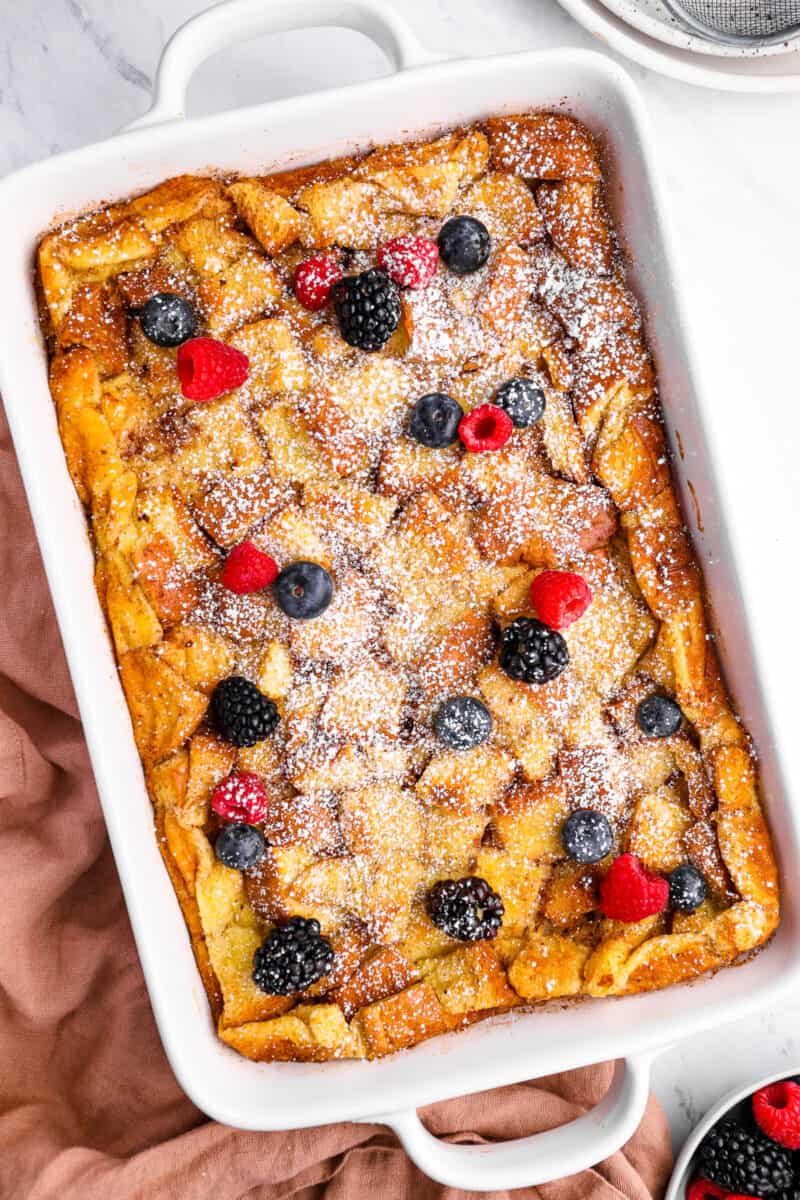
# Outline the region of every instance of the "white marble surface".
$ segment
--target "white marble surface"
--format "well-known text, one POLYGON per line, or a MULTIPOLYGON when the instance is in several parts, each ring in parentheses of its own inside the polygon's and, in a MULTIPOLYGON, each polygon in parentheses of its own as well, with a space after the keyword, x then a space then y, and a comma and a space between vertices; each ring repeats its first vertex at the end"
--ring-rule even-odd
MULTIPOLYGON (((763 505, 762 536, 751 531, 739 547, 756 579, 781 579, 782 548, 769 531, 769 473, 798 402, 796 368, 800 313, 800 158, 797 131, 800 126, 800 97, 749 97, 698 90, 630 66, 650 109, 678 236, 678 250, 690 278, 689 313, 701 336, 707 377, 714 386, 715 419, 728 427, 727 452, 740 457, 743 495, 753 477, 752 463, 760 464, 762 483, 750 502, 763 505)), ((4 173, 40 157, 104 137, 145 109, 159 53, 167 36, 182 21, 206 5, 200 0, 39 0, 35 3, 0 0, 0 171, 4 173)), ((387 69, 379 50, 358 35, 337 31, 316 31, 266 39, 220 53, 199 71, 191 88, 191 112, 205 112, 369 77, 387 69)), ((800 1041, 796 1034, 800 1003, 704 1034, 665 1053, 655 1066, 654 1085, 669 1114, 676 1144, 718 1095, 740 1081, 782 1068, 800 1072, 800 1041)), ((432 49, 474 55, 536 47, 591 44, 591 39, 550 0, 402 0, 402 10, 432 49)))

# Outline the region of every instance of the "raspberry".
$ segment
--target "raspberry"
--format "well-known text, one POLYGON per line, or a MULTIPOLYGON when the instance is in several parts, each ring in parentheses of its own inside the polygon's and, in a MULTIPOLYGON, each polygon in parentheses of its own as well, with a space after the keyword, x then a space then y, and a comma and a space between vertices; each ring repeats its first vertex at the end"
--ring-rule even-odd
POLYGON ((715 1184, 710 1181, 698 1176, 691 1183, 686 1192, 686 1200, 728 1200, 729 1193, 724 1189, 715 1184))
POLYGON ((531 586, 531 602, 541 620, 551 628, 559 630, 567 627, 584 614, 592 600, 592 592, 583 577, 576 573, 554 570, 544 570, 536 577, 531 586))
POLYGON ((426 287, 436 273, 439 256, 438 244, 428 237, 408 235, 403 235, 385 242, 378 248, 377 259, 379 265, 399 287, 417 289, 426 287))
POLYGON ((228 821, 256 824, 264 820, 268 806, 268 796, 263 783, 259 776, 248 772, 237 772, 229 775, 214 789, 211 799, 211 806, 214 812, 228 821))
POLYGON ((272 557, 259 549, 251 542, 247 541, 235 546, 228 555, 221 573, 221 582, 226 589, 238 594, 246 594, 262 590, 274 581, 278 574, 278 565, 272 557))
POLYGON ((470 411, 461 420, 458 427, 459 436, 467 449, 473 452, 481 452, 498 450, 507 443, 513 432, 513 424, 511 418, 503 409, 491 404, 483 404, 470 411))
POLYGON ((666 880, 645 870, 639 858, 635 855, 627 853, 615 859, 600 886, 600 909, 606 917, 630 923, 639 921, 648 916, 664 911, 668 905, 669 895, 669 886, 666 880))
POLYGON ((234 347, 209 337, 198 337, 185 342, 178 348, 176 364, 183 397, 196 401, 210 401, 242 385, 249 375, 249 359, 246 355, 234 347))
POLYGON ((294 276, 294 290, 296 298, 307 310, 318 311, 326 307, 329 302, 331 286, 342 278, 342 271, 337 261, 330 256, 317 256, 301 262, 296 269, 294 276))
POLYGON ((773 1141, 790 1150, 800 1150, 800 1086, 792 1081, 783 1081, 768 1085, 755 1092, 752 1098, 753 1115, 760 1129, 773 1141))

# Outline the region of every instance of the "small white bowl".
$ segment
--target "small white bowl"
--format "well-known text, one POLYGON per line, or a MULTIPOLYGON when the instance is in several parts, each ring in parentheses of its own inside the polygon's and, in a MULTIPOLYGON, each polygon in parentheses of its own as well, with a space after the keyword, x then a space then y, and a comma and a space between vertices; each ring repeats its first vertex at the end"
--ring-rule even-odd
POLYGON ((768 1084, 792 1078, 800 1074, 800 1069, 790 1066, 780 1071, 742 1085, 726 1093, 706 1114, 702 1120, 693 1130, 678 1155, 664 1200, 685 1200, 687 1186, 694 1174, 695 1158, 700 1143, 713 1126, 738 1104, 747 1099, 755 1092, 768 1084))

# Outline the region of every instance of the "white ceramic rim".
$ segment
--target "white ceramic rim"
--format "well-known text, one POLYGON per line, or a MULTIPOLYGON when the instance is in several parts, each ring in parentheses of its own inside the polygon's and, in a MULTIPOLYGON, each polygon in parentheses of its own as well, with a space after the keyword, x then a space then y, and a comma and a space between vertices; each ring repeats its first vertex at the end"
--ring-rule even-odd
POLYGON ((683 1146, 675 1162, 672 1175, 664 1200, 685 1200, 686 1187, 693 1172, 693 1160, 701 1142, 712 1127, 725 1116, 729 1110, 761 1088, 771 1084, 800 1074, 800 1063, 795 1069, 790 1066, 759 1079, 738 1086, 725 1093, 707 1112, 702 1119, 693 1129, 683 1146))
POLYGON ((708 56, 748 59, 771 57, 800 51, 800 33, 785 41, 758 48, 735 45, 703 38, 680 25, 679 21, 664 8, 663 16, 653 15, 644 9, 638 0, 600 0, 606 8, 635 29, 653 39, 681 49, 708 56))
POLYGON ((739 56, 730 58, 705 54, 701 58, 695 52, 666 44, 637 29, 609 9, 603 0, 557 0, 563 8, 604 46, 656 72, 695 86, 728 91, 751 93, 786 93, 800 91, 800 52, 796 49, 784 55, 739 56), (793 61, 792 55, 797 59, 796 71, 787 71, 786 66, 793 61))
MULTIPOLYGON (((414 1160, 431 1178, 475 1192, 531 1185, 583 1169, 611 1154, 634 1132, 646 1105, 649 1067, 653 1054, 678 1037, 742 1016, 790 991, 800 974, 800 910, 790 906, 774 947, 754 962, 700 986, 713 987, 714 1001, 699 1004, 692 987, 619 1001, 593 1001, 595 1019, 581 1024, 564 1014, 572 1038, 537 1040, 539 1059, 533 1063, 512 1037, 516 1027, 525 1046, 529 1017, 513 1013, 464 1031, 457 1040, 435 1039, 390 1060, 369 1064, 278 1065, 246 1063, 213 1037, 214 1054, 224 1056, 228 1095, 214 1094, 195 1066, 209 1047, 177 1048, 182 1029, 173 1022, 175 1000, 157 979, 161 960, 147 910, 157 903, 177 906, 154 846, 148 819, 147 862, 158 861, 158 872, 142 888, 141 865, 124 847, 130 831, 114 797, 120 769, 105 750, 99 730, 116 726, 92 687, 112 683, 119 710, 124 709, 104 630, 103 668, 88 663, 82 627, 76 625, 71 591, 90 554, 82 515, 68 479, 49 397, 31 293, 23 211, 7 208, 5 226, 17 245, 4 240, 12 268, 0 306, 8 337, 0 347, 0 376, 19 459, 74 680, 106 818, 161 1035, 179 1081, 202 1109, 225 1123, 253 1129, 274 1129, 343 1120, 381 1121, 393 1127, 414 1160), (569 1126, 516 1141, 472 1147, 442 1144, 423 1128, 413 1107, 451 1096, 507 1084, 535 1073, 569 1069, 613 1055, 621 1056, 609 1094, 597 1108, 569 1126), (51 530, 50 475, 68 487, 69 504, 81 527, 81 549, 63 546, 51 530), (336 1072, 328 1080, 347 1080, 359 1097, 356 1101, 341 1083, 317 1097, 327 1067, 336 1072), (34 396, 47 405, 39 426, 28 416, 34 396), (271 1100, 266 1081, 284 1081, 284 1090, 271 1100), (36 443, 33 427, 48 441, 36 443)), ((330 24, 351 26, 374 38, 405 74, 332 91, 326 97, 346 111, 355 93, 366 122, 382 98, 394 123, 393 97, 459 86, 491 92, 491 111, 501 111, 498 85, 548 72, 559 82, 571 77, 585 107, 593 86, 621 115, 641 172, 625 202, 646 207, 660 281, 675 278, 672 241, 652 160, 644 108, 628 76, 605 57, 582 51, 532 52, 431 66, 436 57, 423 50, 398 14, 381 0, 296 0, 290 9, 274 0, 231 0, 194 18, 169 44, 159 73, 156 103, 135 133, 26 168, 0 185, 0 208, 55 190, 88 171, 93 178, 121 161, 133 179, 146 161, 188 155, 201 134, 203 147, 222 132, 239 147, 245 128, 259 138, 294 115, 320 123, 320 97, 303 97, 180 124, 186 81, 202 58, 225 43, 272 30, 330 24)), ((693 399, 698 371, 677 289, 658 305, 671 313, 684 380, 680 420, 697 420, 695 456, 706 455, 701 415, 693 399)), ((800 861, 796 818, 788 803, 780 808, 787 858, 800 861)), ((756 683, 752 702, 763 715, 760 744, 770 752, 770 724, 756 683)), ((124 752, 142 780, 126 711, 124 752)), ((770 753, 768 765, 776 795, 784 793, 778 760, 770 753)), ((712 508, 718 473, 711 455, 706 456, 712 508)), ((103 626, 92 594, 93 614, 81 609, 81 622, 103 626)), ((186 1020, 188 997, 181 993, 181 1020, 186 1020)), ((559 1013, 552 1013, 550 1031, 561 1028, 559 1013)), ((320 154, 326 153, 325 129, 321 129, 320 154)), ((733 574, 734 603, 741 591, 733 574)), ((721 550, 729 544, 722 528, 721 550)), ((415 123, 412 132, 432 127, 415 123)))

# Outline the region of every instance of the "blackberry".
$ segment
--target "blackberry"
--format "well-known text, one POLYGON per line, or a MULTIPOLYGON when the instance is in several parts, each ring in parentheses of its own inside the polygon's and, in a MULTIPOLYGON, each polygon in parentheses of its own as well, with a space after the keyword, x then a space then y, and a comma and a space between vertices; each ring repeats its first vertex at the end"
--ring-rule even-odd
POLYGON ((276 705, 261 693, 255 685, 244 677, 233 675, 219 682, 213 691, 210 704, 210 718, 217 732, 228 741, 239 747, 251 746, 264 739, 272 733, 278 724, 279 716, 276 705))
POLYGON ((314 919, 293 917, 275 928, 265 939, 254 955, 252 978, 257 987, 265 993, 276 995, 288 995, 305 990, 331 970, 334 959, 333 949, 327 939, 321 936, 319 922, 314 919))
POLYGON ((478 877, 471 876, 457 880, 443 880, 436 883, 428 894, 427 909, 432 922, 450 937, 463 941, 474 941, 494 938, 500 928, 504 913, 503 902, 486 881, 478 877))
POLYGON ((734 1119, 729 1118, 719 1123, 707 1134, 698 1151, 698 1165, 701 1174, 721 1187, 736 1193, 744 1193, 768 1200, 791 1188, 794 1181, 792 1153, 757 1131, 748 1131, 734 1119))
POLYGON ((346 277, 332 287, 331 296, 338 319, 342 336, 349 344, 365 351, 377 351, 384 345, 399 324, 401 316, 401 308, 398 288, 385 272, 377 268, 372 268, 358 275, 346 277))
POLYGON ((562 673, 569 661, 569 653, 566 643, 560 634, 535 618, 520 617, 516 619, 503 631, 499 659, 500 666, 512 679, 539 684, 552 680, 562 673))

